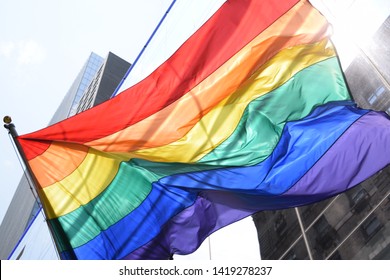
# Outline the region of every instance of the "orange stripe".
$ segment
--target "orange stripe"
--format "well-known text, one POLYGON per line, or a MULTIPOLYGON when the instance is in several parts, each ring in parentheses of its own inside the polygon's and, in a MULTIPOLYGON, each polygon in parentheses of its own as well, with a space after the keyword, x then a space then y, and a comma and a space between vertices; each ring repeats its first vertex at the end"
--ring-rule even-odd
POLYGON ((88 147, 76 144, 59 142, 59 143, 53 142, 43 154, 29 161, 32 170, 39 183, 41 188, 43 188, 63 179, 74 171, 82 163, 88 152, 88 147))
POLYGON ((225 98, 234 93, 239 87, 246 80, 263 64, 268 61, 271 57, 283 49, 297 45, 316 42, 326 36, 327 23, 310 4, 304 2, 298 4, 257 37, 216 71, 180 99, 151 116, 131 126, 109 136, 85 144, 100 150, 118 152, 125 152, 162 146, 168 144, 181 138, 205 115, 215 106, 225 98))

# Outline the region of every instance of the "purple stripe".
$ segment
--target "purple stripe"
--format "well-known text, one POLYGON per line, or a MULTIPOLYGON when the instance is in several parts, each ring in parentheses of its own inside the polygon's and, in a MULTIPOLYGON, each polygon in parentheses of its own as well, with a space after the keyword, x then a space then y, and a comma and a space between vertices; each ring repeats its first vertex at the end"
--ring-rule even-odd
POLYGON ((357 121, 343 134, 320 160, 289 190, 282 195, 270 197, 232 194, 227 192, 211 191, 204 191, 192 206, 183 211, 168 222, 161 233, 152 241, 128 255, 124 259, 168 259, 170 255, 175 254, 185 255, 194 252, 209 234, 225 226, 259 211, 299 206, 315 202, 337 194, 350 188, 361 182, 390 163, 390 126, 389 117, 382 113, 370 112, 357 121), (226 201, 230 202, 229 206, 225 205, 226 201))
POLYGON ((389 116, 383 113, 375 112, 369 112, 348 129, 343 135, 321 159, 285 194, 288 195, 310 195, 314 194, 322 196, 325 198, 330 195, 334 195, 347 190, 363 181, 382 169, 390 163, 390 127, 389 116))
POLYGON ((199 196, 196 201, 191 207, 187 208, 168 222, 161 233, 154 239, 127 256, 123 259, 168 259, 170 255, 177 254, 184 255, 189 254, 195 251, 209 234, 235 221, 237 221, 253 213, 253 211, 238 209, 234 209, 229 206, 219 203, 219 200, 223 201, 227 199, 231 200, 232 196, 227 193, 223 193, 215 191, 208 191, 201 194, 206 196, 199 196))

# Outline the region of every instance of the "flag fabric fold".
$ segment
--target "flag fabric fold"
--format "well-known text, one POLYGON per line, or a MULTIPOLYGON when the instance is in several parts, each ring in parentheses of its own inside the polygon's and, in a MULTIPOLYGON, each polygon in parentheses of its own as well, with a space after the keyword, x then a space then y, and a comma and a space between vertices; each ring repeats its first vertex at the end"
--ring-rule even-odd
POLYGON ((375 173, 390 163, 390 123, 387 114, 357 108, 350 96, 333 46, 329 40, 328 25, 324 17, 306 1, 288 0, 284 1, 270 0, 265 1, 235 0, 226 3, 164 63, 145 79, 112 99, 78 115, 41 130, 17 137, 39 184, 38 191, 62 258, 67 259, 167 259, 174 254, 188 254, 196 250, 207 236, 219 229, 258 211, 289 208, 319 201, 347 190, 375 173))

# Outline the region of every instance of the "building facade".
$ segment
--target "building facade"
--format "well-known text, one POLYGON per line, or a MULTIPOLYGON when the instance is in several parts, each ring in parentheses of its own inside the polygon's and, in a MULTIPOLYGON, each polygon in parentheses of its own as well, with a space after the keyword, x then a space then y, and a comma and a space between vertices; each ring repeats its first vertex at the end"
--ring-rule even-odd
POLYGON ((97 105, 109 99, 115 91, 125 75, 127 71, 130 67, 130 63, 110 52, 109 53, 104 62, 98 70, 86 89, 85 89, 82 97, 79 101, 76 108, 76 114, 81 112, 97 105))
MULTIPOLYGON (((372 177, 346 192, 321 202, 297 208, 278 211, 267 211, 256 213, 253 217, 257 229, 262 259, 360 259, 364 260, 375 259, 390 259, 390 165, 372 176, 372 177)), ((390 43, 390 18, 389 16, 376 33, 370 45, 364 48, 359 49, 359 53, 346 70, 345 75, 349 87, 354 99, 360 107, 378 110, 390 114, 390 53, 388 47, 390 43)))
POLYGON ((84 93, 96 75, 99 70, 104 64, 104 58, 92 52, 89 57, 83 66, 61 103, 57 109, 50 122, 50 124, 53 124, 69 117, 75 114, 77 110, 78 105, 84 93))
MULTIPOLYGON (((91 53, 52 118, 49 124, 53 124, 100 103, 110 98, 116 88, 124 77, 131 64, 110 52, 105 59, 94 53, 91 53), (86 106, 85 102, 93 99, 93 102, 86 106), (88 98, 84 97, 88 95, 88 98)), ((18 186, 4 218, 0 226, 0 259, 5 259, 9 258, 15 247, 23 236, 31 221, 37 217, 37 213, 40 209, 40 205, 37 201, 35 192, 32 187, 27 178, 23 175, 18 186)), ((19 252, 17 258, 23 258, 23 253, 19 252)), ((28 248, 23 248, 23 252, 28 250, 28 248)), ((33 250, 40 250, 36 248, 33 250)))

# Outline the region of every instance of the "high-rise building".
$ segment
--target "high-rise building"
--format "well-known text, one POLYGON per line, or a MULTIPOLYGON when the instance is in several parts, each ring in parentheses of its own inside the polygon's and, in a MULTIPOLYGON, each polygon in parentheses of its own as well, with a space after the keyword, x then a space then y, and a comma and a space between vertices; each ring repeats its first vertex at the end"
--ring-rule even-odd
MULTIPOLYGON (((324 201, 298 208, 279 211, 267 211, 256 213, 253 217, 257 229, 262 259, 390 259, 390 165, 354 188, 346 192, 324 201)), ((388 49, 390 42, 390 16, 382 25, 376 33, 370 45, 360 51, 345 72, 346 79, 354 99, 360 107, 384 111, 390 114, 390 68, 389 64, 390 56, 388 49)))
MULTIPOLYGON (((53 124, 100 103, 110 98, 130 67, 131 64, 110 52, 105 59, 94 53, 91 54, 83 66, 51 120, 49 124, 53 124)), ((33 188, 25 176, 23 176, 0 226, 0 259, 7 259, 24 233, 31 220, 36 217, 36 214, 40 207, 38 203, 33 188)), ((18 258, 23 257, 19 254, 18 258)))
POLYGON ((104 58, 92 52, 89 57, 80 71, 64 98, 54 115, 50 123, 52 124, 67 118, 75 114, 79 103, 84 93, 96 75, 99 70, 104 64, 104 58))
POLYGON ((98 69, 96 74, 93 79, 85 90, 82 96, 77 105, 76 112, 77 113, 81 112, 97 105, 109 99, 115 91, 117 87, 120 83, 127 71, 130 67, 130 64, 124 60, 114 54, 110 52, 109 53, 103 65, 98 69))

